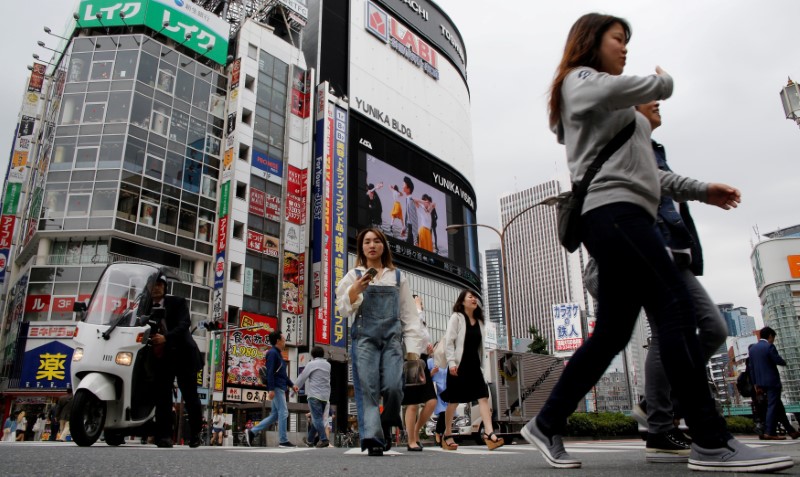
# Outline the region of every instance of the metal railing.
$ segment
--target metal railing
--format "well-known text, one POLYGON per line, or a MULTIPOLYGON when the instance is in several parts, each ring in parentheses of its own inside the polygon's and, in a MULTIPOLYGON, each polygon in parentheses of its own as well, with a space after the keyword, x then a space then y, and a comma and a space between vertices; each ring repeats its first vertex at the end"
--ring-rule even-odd
MULTIPOLYGON (((113 253, 91 255, 85 254, 47 255, 42 261, 40 256, 33 256, 32 265, 37 266, 71 266, 94 265, 105 265, 113 263, 132 263, 151 264, 157 266, 161 265, 147 260, 113 253)), ((191 273, 179 270, 173 269, 174 273, 185 283, 191 283, 206 286, 210 286, 206 277, 198 277, 191 273)))

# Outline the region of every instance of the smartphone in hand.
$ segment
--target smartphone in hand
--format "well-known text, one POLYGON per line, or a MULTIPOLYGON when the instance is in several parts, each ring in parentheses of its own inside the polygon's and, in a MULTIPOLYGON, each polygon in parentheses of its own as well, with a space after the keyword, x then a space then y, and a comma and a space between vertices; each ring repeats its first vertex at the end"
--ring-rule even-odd
POLYGON ((375 278, 378 272, 375 268, 369 268, 365 273, 365 275, 369 276, 371 280, 375 278))

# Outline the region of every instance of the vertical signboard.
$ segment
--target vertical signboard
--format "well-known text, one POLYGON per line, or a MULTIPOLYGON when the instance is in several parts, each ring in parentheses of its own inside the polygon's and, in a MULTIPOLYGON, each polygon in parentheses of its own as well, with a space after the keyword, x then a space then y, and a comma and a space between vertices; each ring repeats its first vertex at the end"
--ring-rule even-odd
POLYGON ((553 313, 555 336, 555 350, 558 352, 572 351, 580 347, 583 341, 581 322, 581 310, 579 304, 575 303, 567 303, 563 304, 557 304, 552 307, 553 313))
POLYGON ((312 198, 313 202, 312 233, 313 238, 312 257, 312 306, 316 307, 314 317, 314 343, 330 345, 330 329, 329 302, 331 284, 330 277, 329 257, 326 252, 331 240, 329 232, 326 228, 329 209, 325 206, 330 203, 328 197, 327 177, 331 159, 333 119, 332 114, 332 107, 327 103, 328 83, 324 82, 317 87, 316 130, 315 157, 314 161, 312 198))
MULTIPOLYGON (((347 262, 346 228, 347 224, 347 206, 346 202, 347 184, 346 178, 347 170, 347 156, 346 152, 347 136, 347 110, 337 106, 334 110, 334 137, 333 160, 331 169, 332 181, 332 234, 333 238, 332 257, 332 274, 333 280, 332 289, 336 287, 346 272, 347 262)), ((335 297, 331 297, 331 309, 333 310, 331 344, 338 347, 346 347, 347 343, 346 327, 347 323, 346 318, 341 316, 338 309, 335 305, 335 297)))

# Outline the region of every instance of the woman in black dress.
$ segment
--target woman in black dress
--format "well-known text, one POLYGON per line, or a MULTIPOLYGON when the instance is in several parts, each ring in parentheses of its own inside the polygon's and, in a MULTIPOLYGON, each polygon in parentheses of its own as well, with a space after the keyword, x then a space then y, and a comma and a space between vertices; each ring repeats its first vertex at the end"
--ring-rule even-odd
POLYGON ((489 394, 487 385, 482 372, 484 352, 483 338, 485 334, 484 329, 484 319, 478 296, 465 289, 459 296, 453 308, 453 312, 448 323, 445 339, 447 361, 449 370, 446 389, 442 394, 442 399, 449 403, 445 415, 446 430, 442 442, 442 449, 455 451, 458 447, 452 439, 452 419, 458 404, 478 401, 484 428, 482 437, 490 451, 503 445, 505 441, 494 434, 491 418, 491 411, 488 401, 489 394))

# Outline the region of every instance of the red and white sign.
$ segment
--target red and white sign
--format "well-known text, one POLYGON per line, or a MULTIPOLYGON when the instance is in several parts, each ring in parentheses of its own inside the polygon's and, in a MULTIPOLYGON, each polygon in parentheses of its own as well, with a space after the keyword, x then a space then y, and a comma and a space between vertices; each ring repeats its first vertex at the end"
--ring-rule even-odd
POLYGON ((273 196, 265 193, 265 212, 264 216, 268 219, 279 222, 280 220, 280 207, 281 209, 280 197, 273 196))
POLYGON ((6 249, 11 247, 16 217, 12 215, 3 215, 0 219, 0 248, 6 249))
POLYGON ((252 188, 250 189, 249 206, 249 213, 256 215, 260 217, 264 217, 265 211, 265 192, 252 188))
POLYGON ((72 312, 75 301, 75 297, 65 297, 60 296, 56 297, 53 297, 52 304, 52 308, 53 312, 59 313, 72 312))
POLYGON ((71 338, 75 335, 76 326, 55 326, 47 325, 43 326, 37 325, 30 325, 28 332, 28 338, 39 339, 62 338, 71 338))
POLYGON ((50 310, 51 295, 29 295, 26 297, 25 312, 46 312, 50 310))
POLYGON ((290 165, 288 167, 287 187, 286 210, 286 218, 289 222, 300 225, 304 224, 306 220, 306 204, 307 182, 307 169, 300 169, 290 165))
POLYGON ((246 243, 246 247, 251 250, 261 253, 263 252, 264 242, 264 235, 258 232, 248 229, 247 232, 246 243))
POLYGON ((219 218, 218 222, 219 224, 218 230, 217 245, 218 248, 217 253, 225 251, 227 243, 227 227, 229 216, 225 214, 225 216, 219 218))

